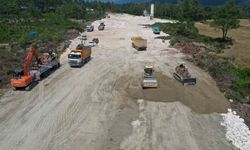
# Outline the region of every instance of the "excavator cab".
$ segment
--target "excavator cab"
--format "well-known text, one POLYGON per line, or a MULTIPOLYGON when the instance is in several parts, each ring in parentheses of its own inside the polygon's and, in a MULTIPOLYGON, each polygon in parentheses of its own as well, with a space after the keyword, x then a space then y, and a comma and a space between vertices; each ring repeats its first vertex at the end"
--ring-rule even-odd
POLYGON ((16 90, 18 88, 23 88, 27 87, 32 83, 33 79, 31 75, 24 76, 24 70, 22 69, 16 69, 13 74, 13 78, 11 80, 11 84, 14 90, 16 90))
POLYGON ((36 46, 32 46, 25 60, 24 69, 18 69, 14 71, 13 77, 10 81, 11 84, 14 90, 21 88, 24 88, 25 90, 29 90, 37 83, 32 75, 30 75, 29 70, 29 66, 32 60, 33 56, 35 57, 37 61, 39 60, 38 57, 36 50, 36 46))
POLYGON ((23 77, 24 73, 23 69, 15 69, 12 74, 13 76, 13 78, 17 79, 21 78, 22 75, 23 77))

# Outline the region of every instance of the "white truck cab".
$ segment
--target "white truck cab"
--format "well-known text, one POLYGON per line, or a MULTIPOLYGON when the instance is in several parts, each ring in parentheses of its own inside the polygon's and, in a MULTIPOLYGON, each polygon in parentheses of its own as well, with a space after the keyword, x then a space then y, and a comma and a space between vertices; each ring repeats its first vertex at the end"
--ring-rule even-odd
POLYGON ((79 52, 70 52, 72 53, 68 54, 68 61, 71 67, 75 67, 73 66, 78 67, 79 67, 83 65, 83 61, 81 55, 81 53, 79 52))

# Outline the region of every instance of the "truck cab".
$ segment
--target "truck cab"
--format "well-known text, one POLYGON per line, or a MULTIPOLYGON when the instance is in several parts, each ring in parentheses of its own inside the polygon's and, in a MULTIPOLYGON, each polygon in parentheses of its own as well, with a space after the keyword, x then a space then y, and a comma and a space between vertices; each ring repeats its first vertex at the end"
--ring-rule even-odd
POLYGON ((68 55, 68 62, 71 67, 80 67, 82 66, 89 61, 90 61, 91 57, 91 47, 83 45, 84 44, 81 44, 77 45, 76 49, 72 49, 70 53, 68 55))
POLYGON ((98 27, 99 32, 100 31, 104 30, 105 26, 104 22, 101 22, 99 26, 98 27))
POLYGON ((83 65, 82 57, 80 52, 70 52, 70 54, 68 54, 68 61, 71 67, 78 66, 78 67, 83 65))
POLYGON ((154 34, 160 34, 160 27, 158 26, 153 26, 152 29, 154 34))
POLYGON ((86 31, 89 32, 90 32, 94 31, 94 26, 90 25, 87 25, 86 27, 86 31))

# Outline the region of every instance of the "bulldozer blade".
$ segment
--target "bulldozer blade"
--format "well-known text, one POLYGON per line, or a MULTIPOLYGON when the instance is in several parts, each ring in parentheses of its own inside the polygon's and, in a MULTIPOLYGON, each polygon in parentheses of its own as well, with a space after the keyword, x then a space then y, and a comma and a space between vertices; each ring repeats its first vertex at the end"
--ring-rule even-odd
POLYGON ((183 85, 187 84, 190 85, 195 85, 196 83, 196 78, 191 78, 187 79, 183 79, 182 83, 183 81, 183 85))
POLYGON ((185 84, 190 85, 195 85, 196 83, 196 78, 192 78, 184 79, 176 73, 173 74, 173 75, 175 79, 179 81, 184 85, 187 85, 185 84))

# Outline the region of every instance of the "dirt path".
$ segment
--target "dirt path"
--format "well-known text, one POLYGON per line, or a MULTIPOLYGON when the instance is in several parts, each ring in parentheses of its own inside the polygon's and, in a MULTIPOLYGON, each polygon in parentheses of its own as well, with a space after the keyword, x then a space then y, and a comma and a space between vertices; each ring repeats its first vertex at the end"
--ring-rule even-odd
MULTIPOLYGON (((103 31, 95 31, 87 34, 89 38, 98 37, 100 41, 99 45, 93 49, 93 59, 82 68, 70 68, 67 63, 67 50, 62 57, 62 67, 40 83, 30 92, 10 92, 0 99, 0 150, 23 150, 46 149, 51 150, 56 149, 77 150, 81 149, 88 150, 143 150, 188 149, 192 150, 201 149, 234 149, 230 143, 226 141, 224 129, 220 125, 221 118, 218 112, 224 112, 229 104, 218 90, 214 82, 208 74, 198 68, 188 64, 192 73, 199 79, 196 87, 184 87, 172 78, 173 68, 182 58, 182 54, 177 50, 169 48, 169 42, 163 43, 159 39, 154 39, 154 35, 150 29, 144 28, 138 24, 153 23, 148 18, 114 14, 108 19, 104 19, 107 28, 103 31), (152 63, 159 74, 160 88, 156 90, 141 91, 140 84, 144 63, 152 63), (131 38, 135 35, 139 35, 148 39, 148 51, 138 52, 131 47, 131 38)), ((74 47, 80 42, 76 38, 69 47, 74 47)), ((100 21, 93 22, 96 30, 100 21)), ((155 20, 159 22, 168 20, 155 20)))

